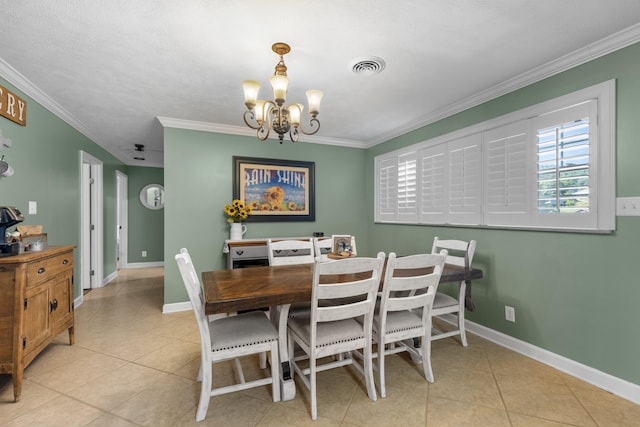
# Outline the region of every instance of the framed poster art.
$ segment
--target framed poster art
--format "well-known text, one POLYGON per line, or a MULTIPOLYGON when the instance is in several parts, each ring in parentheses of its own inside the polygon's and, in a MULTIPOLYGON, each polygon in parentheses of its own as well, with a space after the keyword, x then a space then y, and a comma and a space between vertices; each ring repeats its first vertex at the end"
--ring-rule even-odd
POLYGON ((242 200, 246 204, 251 206, 252 210, 246 222, 277 221, 315 221, 315 191, 314 187, 315 163, 311 162, 243 157, 233 156, 234 177, 233 182, 233 198, 242 200))

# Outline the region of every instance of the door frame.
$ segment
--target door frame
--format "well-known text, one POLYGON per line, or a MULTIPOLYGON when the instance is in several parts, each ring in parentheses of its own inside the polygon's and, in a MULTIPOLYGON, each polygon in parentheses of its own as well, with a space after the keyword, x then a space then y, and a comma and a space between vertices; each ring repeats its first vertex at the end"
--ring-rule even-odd
POLYGON ((103 165, 102 161, 81 150, 80 155, 81 208, 80 234, 81 238, 81 275, 82 289, 91 289, 103 287, 103 165), (93 233, 90 231, 93 224, 93 233), (94 275, 90 274, 92 268, 94 275))
POLYGON ((128 175, 118 170, 116 172, 116 209, 117 213, 116 236, 116 260, 119 269, 127 268, 128 264, 128 175))

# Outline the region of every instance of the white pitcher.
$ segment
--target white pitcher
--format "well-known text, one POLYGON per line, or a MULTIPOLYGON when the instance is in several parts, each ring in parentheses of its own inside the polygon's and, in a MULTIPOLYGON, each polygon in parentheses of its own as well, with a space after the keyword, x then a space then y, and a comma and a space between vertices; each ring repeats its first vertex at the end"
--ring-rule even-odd
POLYGON ((231 223, 230 226, 230 240, 242 240, 243 236, 246 232, 247 228, 244 224, 240 223, 231 223))

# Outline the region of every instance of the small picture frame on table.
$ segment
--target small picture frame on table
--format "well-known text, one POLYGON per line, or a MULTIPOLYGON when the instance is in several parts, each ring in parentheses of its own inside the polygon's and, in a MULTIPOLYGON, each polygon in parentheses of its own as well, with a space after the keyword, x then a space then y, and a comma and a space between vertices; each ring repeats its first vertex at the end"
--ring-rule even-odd
POLYGON ((350 235, 333 235, 333 249, 332 254, 336 256, 343 257, 352 257, 357 256, 357 252, 356 248, 355 237, 350 235))

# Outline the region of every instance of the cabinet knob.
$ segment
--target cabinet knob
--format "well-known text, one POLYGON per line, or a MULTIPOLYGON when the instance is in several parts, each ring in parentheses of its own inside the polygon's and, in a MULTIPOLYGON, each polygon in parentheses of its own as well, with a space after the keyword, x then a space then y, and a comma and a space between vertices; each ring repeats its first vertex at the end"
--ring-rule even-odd
POLYGON ((66 265, 70 262, 66 259, 64 259, 62 262, 63 265, 66 265))
POLYGON ((46 269, 44 267, 40 267, 42 268, 39 268, 37 272, 38 274, 42 274, 45 273, 46 269))
POLYGON ((236 253, 236 254, 240 256, 245 252, 242 250, 237 250, 236 253))

